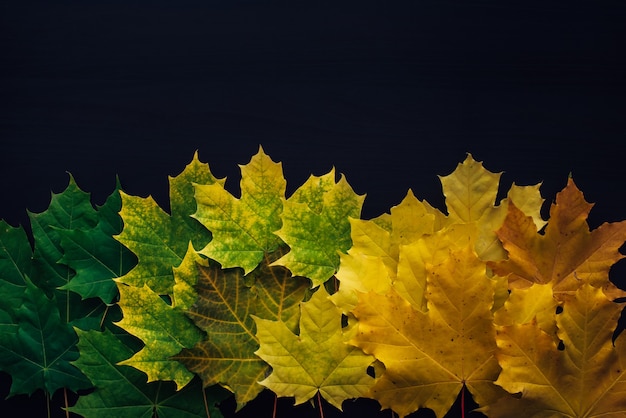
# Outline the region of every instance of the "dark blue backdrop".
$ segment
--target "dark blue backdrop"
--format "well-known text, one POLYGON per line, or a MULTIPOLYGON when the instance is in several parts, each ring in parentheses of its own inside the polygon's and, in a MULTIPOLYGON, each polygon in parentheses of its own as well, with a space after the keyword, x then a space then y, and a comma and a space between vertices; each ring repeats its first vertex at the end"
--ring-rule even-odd
POLYGON ((218 177, 228 176, 231 188, 238 187, 238 164, 246 164, 261 144, 273 160, 282 161, 290 190, 299 186, 311 173, 321 175, 336 166, 358 193, 367 193, 363 217, 374 217, 400 202, 410 187, 420 197, 442 208, 443 201, 437 176, 450 173, 469 151, 491 171, 505 171, 502 182, 524 184, 544 182, 544 194, 550 201, 571 173, 589 201, 596 203, 591 219, 592 225, 626 218, 624 164, 626 132, 626 3, 622 1, 589 2, 417 0, 409 2, 371 1, 175 1, 1 1, 0 5, 0 216, 14 225, 26 222, 26 209, 37 212, 46 209, 51 191, 60 192, 66 185, 70 171, 81 188, 91 193, 98 204, 113 190, 117 174, 128 194, 154 195, 160 204, 167 205, 167 176, 179 174, 196 149, 218 177))

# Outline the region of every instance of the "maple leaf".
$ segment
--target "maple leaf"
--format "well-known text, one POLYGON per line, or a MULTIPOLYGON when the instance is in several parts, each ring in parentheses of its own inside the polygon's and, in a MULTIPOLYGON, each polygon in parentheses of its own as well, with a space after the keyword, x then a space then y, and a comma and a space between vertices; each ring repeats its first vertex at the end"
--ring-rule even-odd
POLYGON ((501 173, 493 173, 485 170, 481 162, 474 160, 471 154, 468 154, 464 162, 458 164, 457 168, 449 175, 439 177, 442 184, 447 209, 450 217, 455 221, 465 223, 479 221, 492 206, 496 200, 501 173))
POLYGON ((354 333, 354 329, 344 334, 341 324, 341 312, 329 299, 325 289, 322 285, 307 302, 300 303, 301 310, 299 334, 295 335, 285 323, 255 317, 257 328, 257 337, 261 346, 255 353, 272 367, 272 373, 260 383, 281 397, 295 397, 295 405, 300 404, 310 399, 319 392, 330 403, 341 410, 343 400, 367 396, 374 379, 367 374, 367 368, 375 361, 372 356, 365 354, 359 349, 345 343, 354 333))
MULTIPOLYGON (((189 302, 180 307, 175 303, 170 304, 146 285, 141 288, 124 285, 119 285, 120 304, 125 316, 116 324, 120 327, 143 341, 145 346, 122 364, 132 366, 146 373, 149 382, 157 380, 173 380, 178 388, 182 388, 193 378, 193 374, 186 369, 181 363, 170 358, 185 348, 191 347, 202 339, 203 334, 190 320, 185 314, 185 310, 189 307, 189 302)), ((196 293, 192 286, 197 278, 196 263, 203 262, 193 249, 190 242, 188 251, 180 266, 175 272, 175 279, 188 286, 173 286, 177 291, 173 301, 195 299, 196 293)))
POLYGON ((574 294, 563 295, 562 314, 554 314, 558 330, 558 337, 562 340, 564 349, 560 350, 554 338, 540 328, 537 321, 498 327, 497 339, 498 349, 497 356, 502 367, 502 371, 496 383, 511 393, 520 393, 521 397, 516 401, 506 400, 488 407, 484 410, 491 416, 509 416, 512 406, 525 411, 525 415, 534 417, 545 416, 582 417, 623 416, 626 411, 626 401, 623 394, 626 389, 626 347, 623 334, 619 336, 613 346, 612 337, 622 307, 608 299, 601 289, 584 282, 574 294))
POLYGON ((173 268, 175 283, 173 287, 173 292, 171 296, 171 304, 172 308, 180 312, 186 312, 191 309, 198 296, 195 289, 200 273, 197 266, 208 266, 209 261, 199 255, 194 249, 192 243, 189 243, 188 250, 183 260, 179 266, 173 268))
POLYGON ((90 388, 91 384, 83 374, 69 362, 79 357, 75 346, 76 336, 72 329, 61 317, 55 300, 47 297, 41 289, 27 281, 22 293, 20 306, 10 313, 13 323, 0 327, 0 368, 13 376, 9 396, 17 394, 31 394, 38 389, 43 389, 48 393, 53 393, 57 390, 64 387, 74 391, 90 388))
POLYGON ((124 363, 145 372, 148 376, 148 381, 163 380, 173 380, 179 388, 188 383, 193 376, 184 366, 176 361, 170 360, 169 356, 176 354, 183 348, 192 346, 201 339, 202 333, 188 324, 185 317, 179 314, 146 286, 139 288, 127 286, 121 286, 120 291, 122 300, 126 302, 122 305, 125 314, 123 319, 117 323, 123 329, 144 341, 145 347, 124 363))
POLYGON ((112 236, 121 233, 123 223, 118 213, 121 206, 121 200, 118 183, 114 192, 109 196, 104 205, 97 210, 98 221, 97 225, 90 229, 69 229, 58 230, 61 240, 60 244, 63 250, 63 255, 59 262, 66 265, 75 271, 75 276, 59 289, 72 291, 81 295, 83 299, 97 297, 107 304, 111 304, 118 294, 117 287, 112 279, 123 276, 136 264, 136 257, 112 236))
POLYGON ((10 372, 13 378, 11 393, 32 393, 38 388, 50 393, 63 387, 75 390, 89 388, 90 384, 80 371, 68 363, 76 356, 76 336, 69 323, 87 327, 96 327, 100 325, 105 307, 103 302, 81 301, 77 294, 58 287, 68 283, 74 276, 74 270, 58 262, 64 257, 62 235, 68 231, 93 228, 97 222, 97 214, 89 201, 89 195, 81 190, 70 175, 69 185, 62 193, 53 194, 48 209, 40 213, 29 213, 33 231, 34 253, 22 228, 13 228, 2 222, 0 237, 2 248, 0 252, 0 288, 5 296, 0 303, 0 324, 2 360, 1 368, 10 372))
POLYGON ((193 216, 213 234, 213 240, 200 250, 200 253, 219 262, 223 268, 242 267, 246 274, 253 270, 263 259, 266 253, 271 253, 284 243, 273 233, 281 227, 281 216, 286 185, 282 172, 282 163, 275 163, 259 146, 259 150, 247 165, 241 165, 241 198, 237 199, 220 184, 195 185, 195 198, 199 207, 193 216))
POLYGON ((527 216, 513 204, 509 205, 507 215, 503 224, 498 230, 497 234, 508 254, 508 259, 489 263, 494 272, 502 276, 508 275, 510 287, 527 287, 534 283, 551 284, 558 299, 562 293, 570 293, 579 288, 581 279, 588 280, 593 286, 602 286, 607 295, 614 298, 626 295, 608 280, 608 274, 611 266, 624 256, 617 251, 626 240, 626 221, 604 224, 590 232, 587 222, 587 217, 593 205, 586 202, 582 193, 570 177, 566 187, 557 194, 555 203, 550 207, 550 218, 543 234, 537 232, 533 220, 527 216))
POLYGON ((145 283, 155 292, 162 295, 172 294, 172 287, 175 283, 171 267, 179 265, 187 251, 190 240, 196 248, 204 247, 211 238, 210 232, 190 216, 196 211, 193 183, 206 184, 223 183, 224 179, 216 179, 211 173, 208 165, 200 162, 196 153, 192 160, 178 176, 169 178, 170 188, 170 203, 171 215, 161 209, 151 197, 144 198, 131 196, 121 191, 122 207, 120 214, 125 225, 121 233, 115 237, 138 257, 138 264, 125 275, 117 279, 117 282, 141 288, 145 283))
POLYGON ((103 332, 78 330, 80 357, 73 363, 88 376, 95 386, 93 392, 79 398, 77 404, 67 409, 88 418, 106 418, 112 416, 123 418, 145 417, 176 418, 223 417, 216 404, 227 397, 228 392, 216 386, 203 390, 200 380, 196 379, 177 392, 173 384, 165 382, 146 383, 146 375, 131 367, 117 364, 129 358, 134 353, 107 329, 103 332))
POLYGON ((263 262, 248 275, 244 275, 241 268, 222 269, 215 263, 198 266, 199 275, 196 287, 199 298, 187 313, 198 327, 207 333, 206 338, 191 348, 182 350, 174 359, 183 363, 187 368, 201 377, 205 386, 220 384, 234 392, 238 409, 257 396, 263 387, 257 383, 264 377, 268 369, 267 364, 254 354, 259 347, 253 315, 263 319, 281 320, 295 327, 297 323, 298 303, 302 300, 309 285, 308 281, 301 277, 293 277, 285 267, 269 265, 282 254, 280 252, 266 255, 263 262))
MULTIPOLYGON (((104 307, 101 303, 94 306, 88 306, 91 302, 82 302, 79 295, 66 289, 60 289, 74 277, 75 273, 71 268, 64 264, 59 262, 64 256, 64 250, 62 246, 62 232, 70 230, 92 229, 98 223, 98 216, 90 201, 90 195, 80 189, 70 174, 68 185, 61 193, 52 193, 50 203, 47 209, 40 213, 27 212, 31 224, 34 246, 32 265, 29 276, 35 285, 44 290, 49 297, 53 297, 58 305, 61 318, 69 323, 79 320, 84 321, 85 317, 91 315, 100 316, 104 307)), ((93 323, 98 324, 99 320, 94 318, 93 323)))
POLYGON ((199 258, 195 253, 194 246, 200 248, 212 238, 210 232, 190 216, 197 210, 193 196, 195 183, 224 183, 212 175, 207 164, 200 163, 196 153, 192 160, 178 176, 169 178, 171 215, 162 210, 152 198, 140 198, 121 193, 122 207, 120 214, 124 222, 124 229, 115 237, 138 256, 138 264, 125 275, 116 279, 120 294, 119 306, 123 313, 123 319, 116 325, 145 342, 145 346, 124 363, 147 373, 148 380, 173 380, 179 388, 185 385, 194 377, 182 364, 170 358, 183 348, 192 346, 201 339, 202 333, 185 314, 190 299, 195 299, 196 295, 194 288, 197 273, 195 265, 199 258))
MULTIPOLYGON (((6 250, 0 254, 0 259, 11 260, 0 275, 6 281, 12 283, 7 295, 14 295, 24 289, 26 278, 46 293, 50 299, 57 303, 59 312, 63 321, 86 329, 100 327, 107 310, 106 305, 100 300, 92 298, 83 301, 79 295, 70 289, 77 274, 70 264, 82 271, 83 252, 77 251, 68 243, 67 249, 64 245, 66 237, 86 236, 95 229, 102 216, 91 205, 88 194, 80 189, 70 174, 69 183, 65 190, 58 194, 53 193, 49 207, 41 213, 28 213, 33 233, 34 253, 24 231, 6 229, 2 231, 6 241, 6 250)), ((116 292, 113 283, 107 279, 99 285, 90 288, 105 299, 111 299, 116 292)), ((78 284, 81 280, 93 277, 87 274, 79 279, 78 284)), ((1 302, 0 310, 6 309, 1 302)))
POLYGON ((90 201, 90 195, 79 188, 71 174, 68 185, 62 193, 52 193, 49 207, 41 213, 28 213, 35 242, 34 255, 34 271, 32 275, 35 284, 44 289, 50 291, 67 283, 74 274, 67 266, 57 263, 63 256, 63 251, 59 230, 71 230, 83 228, 91 229, 98 223, 97 214, 90 201))
MULTIPOLYGON (((400 204, 391 208, 390 213, 371 220, 351 219, 351 236, 353 244, 346 254, 340 254, 340 266, 336 276, 342 282, 339 290, 333 297, 334 301, 348 311, 357 302, 353 290, 362 292, 373 291, 382 293, 391 285, 418 310, 425 310, 424 290, 426 283, 426 262, 434 263, 439 255, 446 257, 448 246, 472 240, 476 251, 482 260, 497 260, 505 257, 506 253, 494 231, 504 222, 509 201, 520 201, 522 209, 537 222, 538 228, 543 226, 540 211, 543 201, 539 192, 539 185, 529 186, 512 185, 505 199, 496 204, 500 174, 489 172, 469 154, 450 175, 440 177, 449 215, 445 215, 425 201, 419 201, 410 190, 400 204)), ((498 286, 496 298, 498 306, 507 298, 506 286, 498 286)))
POLYGON ((0 279, 0 291, 3 296, 0 300, 0 310, 11 311, 18 308, 21 304, 22 297, 28 283, 31 283, 30 277, 32 266, 32 250, 27 235, 22 227, 15 228, 8 224, 4 220, 0 220, 0 279))
POLYGON ((495 232, 501 225, 507 212, 508 205, 511 200, 517 201, 520 209, 535 221, 536 231, 543 226, 544 222, 541 218, 540 210, 544 201, 541 197, 539 191, 539 185, 529 186, 518 186, 513 184, 507 193, 507 197, 496 206, 496 201, 501 173, 494 173, 486 170, 481 162, 475 160, 469 153, 464 162, 458 164, 457 168, 449 175, 440 177, 446 205, 449 214, 445 225, 475 223, 477 228, 475 243, 475 249, 482 260, 499 260, 505 258, 506 254, 495 232))
POLYGON ((427 312, 422 312, 416 309, 392 288, 385 296, 374 293, 359 294, 358 304, 352 312, 358 320, 358 331, 351 342, 384 363, 385 372, 371 389, 372 397, 379 401, 383 408, 391 408, 402 417, 422 407, 431 408, 437 417, 445 414, 452 405, 461 389, 466 386, 479 404, 490 404, 505 393, 493 383, 500 370, 495 357, 495 332, 491 310, 494 294, 494 283, 486 274, 484 263, 478 258, 470 242, 463 248, 450 248, 448 257, 437 264, 428 266, 426 294, 427 312))
POLYGON ((557 308, 558 303, 555 298, 551 284, 532 284, 530 287, 522 289, 510 289, 508 298, 494 314, 494 320, 496 324, 502 326, 518 324, 526 324, 534 321, 538 327, 549 335, 552 335, 558 344, 556 324, 554 313, 557 308))
POLYGON ((343 175, 336 183, 334 169, 324 176, 318 177, 313 175, 284 202, 282 218, 282 227, 275 233, 289 246, 290 251, 274 263, 289 268, 294 275, 310 278, 312 282, 312 287, 316 287, 331 278, 337 271, 340 261, 339 252, 346 252, 352 245, 350 234, 350 218, 359 218, 364 197, 355 193, 343 175))
POLYGON ((506 203, 501 201, 501 206, 504 206, 502 211, 506 214, 508 207, 508 202, 513 201, 517 208, 521 209, 526 215, 531 217, 536 227, 537 231, 541 230, 548 222, 542 218, 541 211, 545 201, 540 194, 540 189, 541 183, 535 185, 525 186, 520 186, 513 183, 507 195, 506 203))
POLYGON ((346 311, 350 310, 357 303, 356 291, 364 293, 372 291, 384 294, 396 280, 403 263, 400 256, 403 246, 415 241, 425 235, 433 233, 435 227, 436 211, 425 202, 420 202, 414 195, 410 189, 406 196, 399 205, 392 207, 388 218, 382 223, 380 218, 365 220, 350 218, 352 246, 346 253, 340 253, 340 265, 336 276, 341 284, 339 291, 332 296, 333 300, 346 311))

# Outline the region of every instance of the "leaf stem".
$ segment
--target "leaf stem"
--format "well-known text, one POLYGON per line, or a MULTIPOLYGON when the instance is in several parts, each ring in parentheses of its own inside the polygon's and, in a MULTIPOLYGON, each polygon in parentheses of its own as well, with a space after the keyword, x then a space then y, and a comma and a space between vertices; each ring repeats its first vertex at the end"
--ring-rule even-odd
POLYGON ((465 418, 465 389, 466 391, 465 383, 463 383, 461 394, 461 418, 465 418))
MULTIPOLYGON (((65 290, 66 308, 66 322, 68 323, 72 322, 70 320, 70 312, 71 314, 70 307, 70 290, 68 289, 65 290)), ((68 283, 70 279, 69 274, 68 272, 68 275, 66 283, 68 283)))
POLYGON ((66 387, 63 388, 65 407, 65 412, 66 418, 69 418, 69 409, 68 411, 69 406, 68 395, 68 391, 66 387))
POLYGON ((317 395, 318 402, 320 413, 320 418, 324 418, 324 416, 322 404, 320 392, 318 390, 317 395))
POLYGON ((277 414, 277 402, 278 396, 276 393, 274 399, 273 411, 272 418, 276 418, 277 414))
POLYGON ((103 313, 102 318, 99 325, 100 329, 103 330, 104 326, 104 322, 109 309, 109 305, 107 303, 105 306, 105 309, 103 313))
POLYGON ((202 384, 201 383, 200 388, 203 396, 203 400, 206 414, 207 418, 210 418, 210 413, 208 405, 208 403, 205 390, 202 384))

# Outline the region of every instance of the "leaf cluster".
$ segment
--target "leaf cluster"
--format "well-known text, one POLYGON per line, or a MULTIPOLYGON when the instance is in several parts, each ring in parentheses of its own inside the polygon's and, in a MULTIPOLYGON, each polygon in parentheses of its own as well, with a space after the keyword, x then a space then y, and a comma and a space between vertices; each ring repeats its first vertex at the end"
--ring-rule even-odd
POLYGON ((321 398, 340 410, 347 399, 370 398, 401 417, 426 408, 443 417, 461 393, 471 395, 482 413, 491 417, 509 417, 523 410, 526 415, 575 417, 620 416, 626 413, 626 349, 623 336, 615 334, 624 292, 609 280, 610 268, 623 257, 618 250, 626 240, 626 222, 606 223, 591 232, 586 219, 592 207, 570 177, 550 207, 549 219, 543 220, 540 185, 512 186, 502 194, 499 173, 491 173, 470 155, 449 175, 440 177, 445 203, 444 211, 416 198, 412 191, 387 213, 373 219, 360 219, 364 196, 356 194, 342 174, 312 175, 288 197, 282 167, 261 149, 243 166, 238 197, 195 156, 179 175, 169 178, 170 211, 163 210, 152 198, 127 195, 119 184, 103 206, 95 208, 71 176, 67 190, 53 195, 47 211, 29 214, 33 232, 30 240, 23 228, 0 222, 0 368, 13 378, 9 396, 43 391, 50 395, 60 390, 76 393, 79 400, 65 410, 83 416, 220 417, 220 402, 233 395, 238 411, 265 389, 299 404, 321 398))

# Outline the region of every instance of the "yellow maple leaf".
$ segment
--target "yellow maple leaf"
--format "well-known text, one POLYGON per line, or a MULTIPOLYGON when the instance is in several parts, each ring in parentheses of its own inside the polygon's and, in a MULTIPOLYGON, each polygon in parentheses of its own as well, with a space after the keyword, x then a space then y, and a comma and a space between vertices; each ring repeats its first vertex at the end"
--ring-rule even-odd
POLYGON ((557 342, 556 329, 556 323, 554 314, 557 307, 557 302, 554 297, 552 286, 549 284, 534 284, 529 287, 524 289, 510 289, 508 297, 501 307, 495 312, 494 317, 495 323, 502 326, 518 324, 518 325, 525 324, 535 321, 538 327, 548 334, 553 336, 557 342))
POLYGON ((471 154, 468 154, 464 162, 458 164, 457 168, 449 175, 440 177, 450 218, 457 222, 473 222, 478 221, 495 202, 501 173, 493 173, 483 168, 482 162, 474 160, 471 154))
POLYGON ((539 190, 540 184, 531 186, 520 186, 513 184, 507 193, 507 197, 496 205, 496 201, 501 173, 494 173, 484 168, 483 163, 475 160, 469 153, 465 160, 449 175, 440 177, 448 213, 447 225, 476 223, 475 242, 475 249, 482 260, 499 260, 505 258, 506 254, 495 232, 501 226, 507 212, 508 204, 512 201, 518 202, 518 206, 526 215, 531 216, 535 223, 537 231, 545 224, 541 218, 540 211, 544 201, 541 197, 539 190))
MULTIPOLYGON (((513 183, 507 195, 506 204, 511 201, 528 216, 532 218, 537 230, 541 230, 546 225, 547 221, 543 220, 540 212, 545 200, 541 197, 540 190, 541 183, 535 185, 521 186, 513 183)), ((500 206, 504 206, 504 202, 501 202, 500 206)), ((506 214, 506 210, 502 211, 506 214)))
POLYGON ((626 240, 626 221, 604 224, 590 232, 587 222, 587 217, 593 205, 586 202, 583 195, 570 178, 566 187, 557 194, 556 201, 552 206, 550 212, 550 219, 543 234, 538 232, 532 218, 524 214, 514 203, 510 205, 503 225, 498 229, 497 234, 508 254, 508 259, 488 264, 500 276, 509 276, 509 283, 512 288, 529 286, 533 283, 551 283, 557 298, 560 294, 574 292, 580 285, 580 280, 585 279, 595 286, 603 287, 609 297, 616 298, 626 295, 608 280, 608 274, 611 266, 622 258, 619 249, 626 240))
MULTIPOLYGON (((519 207, 536 222, 536 229, 543 227, 540 211, 543 200, 539 192, 539 185, 529 186, 512 185, 506 198, 496 204, 500 174, 488 171, 470 155, 449 175, 440 177, 449 215, 445 215, 425 201, 418 200, 410 189, 400 204, 391 208, 390 212, 372 220, 350 219, 352 246, 346 254, 340 254, 340 266, 336 276, 342 284, 332 299, 347 313, 356 303, 355 291, 384 293, 391 285, 418 310, 426 309, 423 294, 426 282, 425 263, 437 263, 439 255, 447 256, 448 246, 464 246, 470 239, 481 260, 499 260, 505 258, 506 254, 495 232, 503 224, 510 201, 520 202, 519 207)), ((499 307, 506 297, 506 286, 499 286, 497 294, 497 302, 494 306, 499 307)))
POLYGON ((385 408, 390 408, 403 417, 422 407, 430 408, 439 416, 443 416, 453 404, 462 388, 466 386, 479 404, 490 404, 505 393, 493 383, 500 370, 495 357, 495 332, 491 310, 494 296, 494 281, 486 275, 484 263, 477 257, 470 244, 460 249, 449 249, 448 256, 436 265, 429 265, 426 291, 427 313, 416 309, 392 288, 385 296, 372 292, 359 295, 358 303, 353 313, 358 320, 357 332, 351 343, 372 354, 385 365, 385 372, 372 388, 371 395, 385 408))
POLYGON ((341 283, 339 291, 332 295, 333 301, 346 312, 350 310, 357 303, 356 291, 386 293, 396 278, 400 256, 401 247, 433 232, 438 211, 426 203, 418 200, 410 189, 406 196, 399 205, 392 207, 389 215, 371 220, 350 219, 352 246, 346 254, 340 253, 340 267, 336 275, 341 283))
POLYGON ((342 331, 341 320, 341 313, 329 299, 324 286, 320 286, 309 301, 301 303, 301 311, 299 335, 295 335, 285 323, 254 317, 257 327, 257 337, 261 346, 255 353, 273 367, 272 373, 260 383, 282 397, 294 397, 296 405, 309 400, 319 392, 328 402, 341 410, 343 401, 347 399, 365 397, 374 379, 367 374, 367 369, 374 361, 373 357, 364 353, 356 347, 346 344, 346 340, 354 333, 353 329, 342 331))
POLYGON ((562 340, 564 348, 560 350, 554 338, 543 331, 535 320, 524 324, 516 324, 498 327, 497 340, 498 347, 497 356, 503 370, 496 382, 509 392, 521 394, 518 400, 508 398, 498 403, 485 407, 484 411, 491 417, 510 417, 514 407, 529 417, 591 417, 624 416, 626 412, 626 344, 624 335, 620 335, 613 346, 612 337, 622 307, 608 299, 601 289, 585 283, 573 294, 563 296, 562 313, 555 314, 558 336, 562 340))

